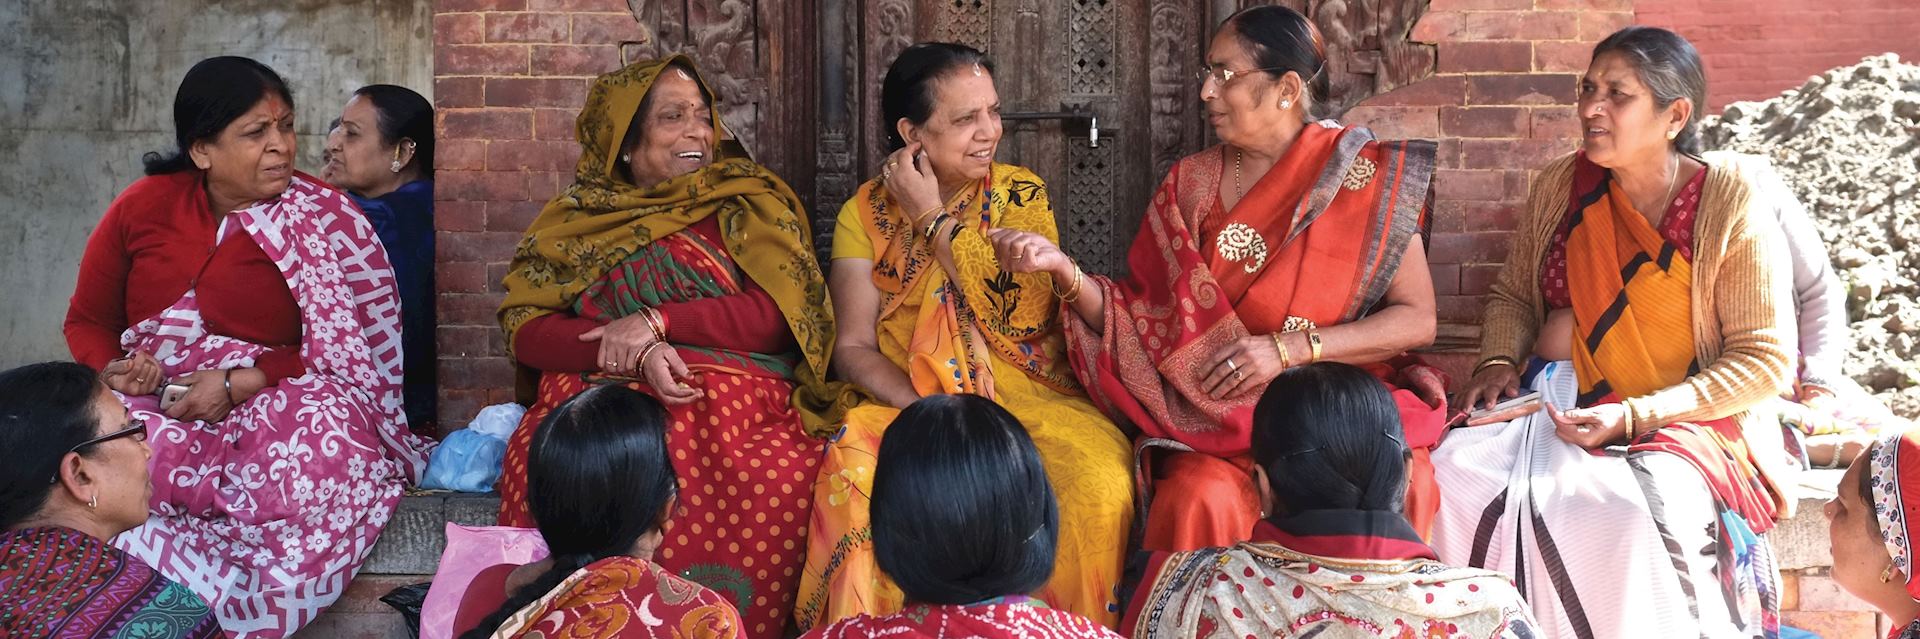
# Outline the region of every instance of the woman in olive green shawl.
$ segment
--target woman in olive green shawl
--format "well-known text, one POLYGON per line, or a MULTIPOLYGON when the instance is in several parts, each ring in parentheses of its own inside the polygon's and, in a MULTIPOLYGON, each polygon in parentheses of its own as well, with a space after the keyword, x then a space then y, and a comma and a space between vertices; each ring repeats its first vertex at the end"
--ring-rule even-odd
POLYGON ((566 488, 527 485, 527 454, 538 424, 553 407, 594 384, 625 384, 659 398, 671 412, 670 448, 681 482, 680 505, 655 556, 661 565, 726 595, 741 611, 749 638, 780 636, 801 567, 810 493, 823 443, 817 436, 837 418, 840 389, 823 381, 835 330, 802 203, 783 181, 745 157, 717 158, 722 132, 710 92, 689 59, 676 56, 633 65, 596 79, 577 124, 582 150, 575 183, 547 205, 519 245, 505 282, 508 294, 499 316, 524 381, 538 381, 530 410, 509 445, 500 484, 502 525, 531 526, 527 492, 566 488))

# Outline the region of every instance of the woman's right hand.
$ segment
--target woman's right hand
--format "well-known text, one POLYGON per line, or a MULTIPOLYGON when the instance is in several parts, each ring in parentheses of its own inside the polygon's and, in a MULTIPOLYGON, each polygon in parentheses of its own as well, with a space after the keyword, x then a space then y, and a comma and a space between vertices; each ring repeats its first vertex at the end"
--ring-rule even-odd
POLYGON ((930 163, 921 153, 921 147, 917 142, 891 153, 883 166, 883 181, 888 193, 896 205, 901 207, 902 218, 913 224, 916 233, 925 232, 924 226, 936 217, 927 213, 941 205, 938 183, 930 163))
POLYGON ((1461 395, 1460 410, 1471 411, 1483 408, 1491 409, 1502 400, 1519 396, 1519 380, 1517 371, 1512 364, 1499 363, 1486 366, 1471 379, 1461 395))
POLYGON ((579 340, 583 342, 600 341, 598 354, 600 366, 605 373, 631 376, 640 372, 640 357, 645 347, 658 339, 642 315, 636 313, 599 326, 580 335, 579 340))
POLYGON ((109 362, 101 372, 102 382, 113 390, 129 396, 150 395, 155 393, 164 381, 161 367, 156 358, 145 352, 136 350, 126 357, 109 362))
POLYGON ((684 382, 690 375, 688 368, 674 347, 664 344, 649 352, 645 361, 640 362, 641 375, 652 389, 659 400, 668 405, 683 405, 692 403, 702 396, 702 391, 684 382))

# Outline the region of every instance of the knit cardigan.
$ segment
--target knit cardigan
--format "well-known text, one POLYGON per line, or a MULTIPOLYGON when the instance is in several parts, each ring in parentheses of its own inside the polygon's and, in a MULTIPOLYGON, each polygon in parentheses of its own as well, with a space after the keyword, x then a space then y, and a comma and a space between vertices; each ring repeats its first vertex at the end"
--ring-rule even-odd
MULTIPOLYGON (((1777 224, 1779 203, 1765 196, 1764 182, 1772 174, 1760 158, 1716 151, 1699 158, 1709 167, 1695 227, 1693 259, 1692 310, 1697 372, 1676 385, 1645 395, 1623 399, 1636 431, 1686 421, 1703 421, 1732 416, 1751 426, 1750 411, 1788 388, 1795 375, 1795 330, 1790 279, 1781 266, 1789 257, 1777 224)), ((1551 239, 1569 210, 1574 155, 1551 161, 1534 180, 1525 216, 1513 236, 1509 257, 1490 293, 1483 324, 1481 361, 1503 356, 1519 362, 1530 354, 1547 310, 1542 298, 1540 273, 1551 239)), ((1767 433, 1765 428, 1747 428, 1748 433, 1767 433)))

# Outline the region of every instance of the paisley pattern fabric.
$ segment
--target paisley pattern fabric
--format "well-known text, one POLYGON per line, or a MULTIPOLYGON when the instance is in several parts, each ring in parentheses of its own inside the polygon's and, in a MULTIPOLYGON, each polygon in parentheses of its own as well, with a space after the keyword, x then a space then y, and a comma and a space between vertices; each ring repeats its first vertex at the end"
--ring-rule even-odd
POLYGON ((600 560, 574 573, 543 597, 512 615, 492 636, 501 639, 733 639, 742 636, 741 621, 731 604, 722 596, 691 581, 682 579, 650 562, 629 557, 616 557, 600 560))
POLYGON ((105 543, 72 529, 49 527, 0 532, 0 636, 93 639, 132 637, 148 639, 193 639, 219 637, 221 631, 205 603, 191 591, 105 543))
MULTIPOLYGON (((419 478, 433 444, 410 433, 402 407, 400 306, 391 269, 372 227, 341 192, 299 173, 282 195, 228 215, 221 227, 222 238, 242 232, 258 244, 280 269, 302 312, 301 355, 308 372, 263 390, 217 422, 177 421, 161 413, 156 396, 122 397, 133 415, 148 425, 153 489, 149 522, 116 538, 113 543, 208 600, 226 632, 236 637, 283 637, 311 621, 340 596, 391 516, 405 486, 419 478)), ((171 307, 126 329, 122 348, 153 353, 168 376, 250 366, 267 347, 208 332, 196 294, 191 290, 171 307)))

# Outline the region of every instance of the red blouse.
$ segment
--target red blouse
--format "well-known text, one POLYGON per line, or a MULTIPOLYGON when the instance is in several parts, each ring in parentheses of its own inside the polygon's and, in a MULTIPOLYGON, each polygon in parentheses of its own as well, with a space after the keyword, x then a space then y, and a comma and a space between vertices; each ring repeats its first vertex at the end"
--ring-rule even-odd
MULTIPOLYGON (((1707 171, 1702 168, 1678 193, 1656 229, 1667 243, 1672 244, 1683 259, 1692 260, 1694 233, 1693 228, 1707 171)), ((1570 290, 1568 286, 1566 244, 1571 232, 1571 215, 1562 220, 1551 242, 1543 265, 1541 285, 1543 298, 1549 309, 1554 310, 1571 307, 1572 303, 1570 290)))
POLYGON ((272 383, 306 373, 299 351, 302 332, 300 309, 278 268, 245 232, 233 232, 223 241, 217 241, 219 223, 210 213, 201 175, 194 170, 139 179, 114 200, 87 243, 63 331, 75 360, 98 369, 124 354, 118 336, 132 324, 161 312, 191 290, 197 291, 203 317, 211 332, 271 347, 256 363, 272 383))
MULTIPOLYGON (((792 350, 796 343, 776 302, 757 283, 745 278, 746 290, 733 295, 661 304, 653 307, 662 313, 671 343, 757 353, 780 353, 792 350)), ((515 334, 514 353, 520 364, 543 371, 570 372, 600 371, 598 357, 599 342, 580 342, 579 336, 601 325, 598 321, 569 314, 556 313, 542 316, 528 322, 515 334)), ((717 218, 710 216, 687 228, 715 245, 723 245, 717 218)))

